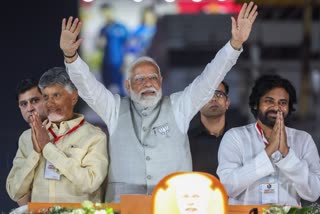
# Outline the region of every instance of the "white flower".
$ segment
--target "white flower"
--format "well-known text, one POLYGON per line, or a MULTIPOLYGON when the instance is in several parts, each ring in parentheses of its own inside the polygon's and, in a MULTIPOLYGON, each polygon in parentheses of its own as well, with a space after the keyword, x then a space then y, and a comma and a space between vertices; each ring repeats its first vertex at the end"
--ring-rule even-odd
POLYGON ((105 210, 97 210, 93 213, 96 214, 107 214, 105 210))
POLYGON ((59 206, 54 206, 49 209, 48 212, 44 212, 47 214, 54 214, 58 213, 63 214, 84 214, 88 213, 93 214, 113 214, 113 209, 103 205, 100 203, 94 203, 90 201, 84 201, 82 204, 81 202, 82 208, 73 209, 67 208, 63 208, 59 206), (68 211, 63 211, 66 210, 68 211))
POLYGON ((82 207, 87 208, 89 209, 94 208, 94 204, 90 201, 86 200, 87 201, 84 201, 81 203, 82 207))
POLYGON ((98 202, 96 202, 95 205, 95 207, 102 207, 102 204, 98 202))
POLYGON ((289 212, 289 211, 291 207, 292 206, 287 206, 289 205, 283 207, 283 209, 284 209, 286 213, 289 212))
POLYGON ((76 210, 71 210, 73 211, 69 214, 85 214, 85 211, 82 209, 74 209, 76 210))

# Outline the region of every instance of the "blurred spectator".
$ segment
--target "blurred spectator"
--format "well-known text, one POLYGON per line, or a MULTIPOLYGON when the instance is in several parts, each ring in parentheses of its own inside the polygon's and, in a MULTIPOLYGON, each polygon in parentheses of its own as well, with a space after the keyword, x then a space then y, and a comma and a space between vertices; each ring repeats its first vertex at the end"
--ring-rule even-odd
POLYGON ((100 29, 99 45, 103 50, 102 71, 101 69, 102 75, 103 83, 112 93, 116 93, 124 96, 126 93, 124 88, 124 84, 122 68, 124 60, 126 43, 127 42, 128 34, 127 28, 122 24, 116 21, 114 16, 112 7, 108 4, 103 4, 101 7, 101 13, 105 19, 105 24, 101 30, 100 29))

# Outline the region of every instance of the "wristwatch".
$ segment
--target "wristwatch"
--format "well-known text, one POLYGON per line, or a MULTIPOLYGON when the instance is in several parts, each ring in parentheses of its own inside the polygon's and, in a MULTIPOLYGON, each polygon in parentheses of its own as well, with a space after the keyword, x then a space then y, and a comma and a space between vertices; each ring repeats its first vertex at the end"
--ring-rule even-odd
POLYGON ((279 152, 281 151, 278 150, 272 154, 271 157, 272 161, 275 163, 277 163, 285 157, 279 152))

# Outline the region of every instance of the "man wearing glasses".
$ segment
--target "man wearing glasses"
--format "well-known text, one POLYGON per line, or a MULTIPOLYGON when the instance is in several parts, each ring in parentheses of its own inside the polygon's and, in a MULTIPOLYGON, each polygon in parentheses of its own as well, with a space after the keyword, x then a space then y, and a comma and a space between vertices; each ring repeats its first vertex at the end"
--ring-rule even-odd
POLYGON ((107 124, 110 137, 109 151, 110 155, 110 162, 106 198, 107 203, 119 201, 122 194, 151 194, 155 185, 164 177, 174 172, 192 170, 191 158, 187 133, 190 120, 210 98, 217 86, 235 63, 242 50, 242 45, 248 38, 253 24, 257 15, 257 6, 252 2, 244 4, 237 19, 232 18, 232 38, 216 55, 199 76, 187 87, 183 91, 174 93, 169 96, 162 96, 162 78, 160 69, 156 62, 149 57, 140 57, 129 66, 126 86, 129 96, 125 97, 114 95, 95 79, 86 63, 78 56, 77 51, 83 39, 77 38, 80 32, 82 24, 79 20, 71 17, 67 20, 63 18, 60 43, 65 59, 65 64, 71 79, 77 87, 80 95, 87 103, 103 120, 107 124))
POLYGON ((225 132, 230 128, 231 123, 226 123, 226 113, 230 105, 230 100, 228 96, 229 88, 228 84, 223 80, 219 85, 217 89, 212 97, 206 105, 202 107, 199 113, 192 119, 188 133, 190 143, 190 147, 192 158, 193 170, 196 171, 206 172, 211 174, 217 177, 216 171, 218 166, 218 160, 217 156, 220 143, 225 132))

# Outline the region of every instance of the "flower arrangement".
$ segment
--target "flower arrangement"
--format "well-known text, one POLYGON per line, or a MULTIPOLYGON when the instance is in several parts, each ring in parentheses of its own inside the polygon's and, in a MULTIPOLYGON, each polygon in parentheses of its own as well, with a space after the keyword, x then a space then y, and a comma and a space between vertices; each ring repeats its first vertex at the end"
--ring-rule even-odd
POLYGON ((114 214, 113 209, 114 208, 110 208, 107 206, 102 206, 102 204, 100 203, 94 203, 90 201, 83 201, 85 202, 81 203, 82 208, 67 208, 58 206, 54 206, 48 209, 50 210, 43 212, 45 214, 114 214))
POLYGON ((281 206, 272 206, 267 209, 263 209, 262 212, 264 214, 320 214, 320 205, 316 203, 313 204, 309 206, 305 207, 298 208, 300 207, 281 206))

